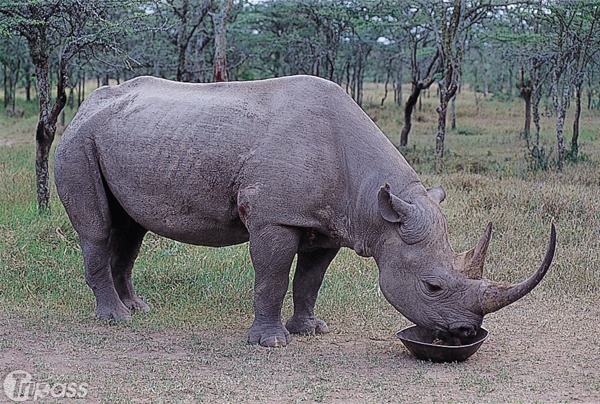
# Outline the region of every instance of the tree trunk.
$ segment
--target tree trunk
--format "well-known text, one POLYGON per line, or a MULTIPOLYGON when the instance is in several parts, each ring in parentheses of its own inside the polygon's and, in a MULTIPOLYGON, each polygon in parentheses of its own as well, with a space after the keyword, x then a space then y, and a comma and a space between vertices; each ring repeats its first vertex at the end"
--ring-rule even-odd
POLYGON ((3 81, 4 101, 4 109, 7 109, 9 104, 10 104, 10 92, 8 86, 9 81, 7 71, 8 73, 8 69, 6 65, 3 65, 3 81))
POLYGON ((456 128, 456 116, 455 107, 456 93, 452 98, 450 102, 451 122, 451 130, 455 130, 456 128))
POLYGON ((557 160, 558 169, 562 170, 564 163, 565 150, 564 141, 564 126, 567 102, 570 95, 570 88, 568 80, 565 80, 561 95, 559 95, 560 74, 555 69, 553 73, 552 88, 551 90, 553 103, 556 114, 556 126, 557 146, 558 162, 557 160))
POLYGON ((50 179, 48 163, 50 151, 55 136, 57 120, 67 101, 66 90, 66 60, 61 58, 59 61, 59 68, 57 84, 57 98, 55 103, 51 108, 51 90, 49 80, 49 66, 48 57, 34 60, 36 67, 36 75, 38 83, 38 96, 40 104, 40 114, 36 129, 36 188, 38 203, 38 209, 41 214, 50 210, 50 179))
POLYGON ((350 65, 350 61, 347 61, 346 66, 346 77, 345 90, 348 95, 351 88, 350 84, 351 78, 350 73, 351 69, 350 65))
POLYGON ((446 76, 444 80, 439 82, 438 84, 440 99, 440 104, 436 109, 438 116, 438 126, 436 138, 435 161, 435 173, 441 173, 443 164, 444 150, 444 144, 446 129, 447 108, 450 101, 456 94, 458 87, 458 82, 459 78, 455 77, 456 67, 449 62, 446 66, 446 76))
POLYGON ((384 86, 384 94, 381 100, 381 102, 380 106, 383 107, 386 99, 388 95, 388 89, 390 78, 390 73, 389 70, 386 76, 386 80, 384 86))
POLYGON ((31 74, 29 69, 31 68, 27 67, 25 73, 25 87, 26 101, 31 101, 31 74))
POLYGON ((55 132, 55 125, 50 124, 50 108, 51 92, 50 85, 48 81, 48 59, 36 62, 36 74, 38 86, 38 95, 40 106, 40 111, 39 118, 36 129, 36 187, 39 213, 43 213, 49 210, 50 204, 50 188, 48 162, 50 148, 54 138, 55 132))
POLYGON ((530 87, 526 88, 528 89, 523 88, 522 93, 525 103, 525 118, 524 131, 526 137, 529 138, 531 131, 531 104, 532 92, 530 87))
POLYGON ((176 6, 172 3, 174 10, 180 19, 177 29, 177 34, 176 45, 178 49, 177 63, 176 76, 176 80, 180 82, 187 81, 184 76, 186 72, 186 53, 191 36, 188 36, 187 32, 187 25, 189 1, 184 1, 181 5, 181 9, 178 10, 176 6))
POLYGON ((578 144, 579 128, 579 124, 581 113, 581 102, 583 79, 578 79, 575 84, 576 94, 576 102, 574 116, 573 125, 573 129, 571 145, 571 157, 575 160, 578 156, 578 144))
POLYGON ((400 63, 398 70, 397 80, 395 88, 395 96, 396 104, 400 107, 402 107, 403 98, 402 93, 403 71, 403 66, 401 62, 400 63))
POLYGON ((388 95, 388 88, 390 80, 392 73, 392 68, 393 58, 388 59, 388 63, 386 71, 386 80, 384 86, 384 95, 381 101, 381 107, 383 107, 386 99, 388 95))
POLYGON ((363 66, 362 59, 360 59, 359 64, 359 66, 357 70, 356 85, 357 104, 362 107, 363 97, 363 80, 364 70, 363 66))
POLYGON ((483 93, 484 97, 487 97, 489 90, 489 84, 488 73, 487 69, 484 64, 482 76, 483 82, 483 93))
POLYGON ((331 81, 335 80, 334 79, 335 73, 335 61, 336 53, 335 49, 328 49, 327 52, 326 58, 327 78, 331 81))
POLYGON ((535 127, 535 132, 533 141, 536 148, 539 148, 539 144, 540 130, 541 129, 540 122, 539 104, 541 100, 542 94, 542 87, 540 83, 536 81, 535 88, 532 94, 531 100, 532 116, 535 127))
POLYGON ((77 103, 78 107, 80 106, 83 101, 84 97, 83 91, 85 83, 85 72, 81 72, 82 75, 78 75, 77 88, 77 103))
POLYGON ((442 90, 440 92, 440 105, 436 109, 438 113, 438 126, 436 138, 435 161, 435 173, 441 173, 444 154, 444 144, 446 129, 446 122, 448 101, 445 96, 446 91, 442 90))
POLYGON ((593 81, 592 78, 593 74, 593 70, 589 70, 587 76, 588 80, 587 87, 587 108, 588 110, 592 109, 592 90, 593 92, 592 85, 593 81))
POLYGON ((176 75, 176 80, 180 82, 184 81, 185 68, 186 58, 187 43, 186 42, 184 47, 182 44, 179 44, 178 61, 176 75))
POLYGON ((227 51, 226 30, 226 26, 231 10, 233 7, 233 0, 223 0, 221 11, 217 14, 212 13, 210 14, 213 20, 215 39, 214 37, 215 50, 213 64, 213 81, 218 82, 228 81, 226 55, 227 51))
POLYGON ((412 114, 415 108, 415 106, 420 97, 422 91, 428 89, 434 81, 429 77, 412 84, 412 89, 411 94, 407 100, 405 105, 404 114, 404 124, 401 132, 400 139, 400 147, 406 147, 408 142, 408 136, 412 127, 412 114))
POLYGON ((411 94, 407 100, 405 105, 404 112, 404 124, 401 132, 400 139, 400 147, 406 147, 408 140, 408 136, 412 127, 412 113, 416 104, 422 89, 417 85, 413 84, 411 94))

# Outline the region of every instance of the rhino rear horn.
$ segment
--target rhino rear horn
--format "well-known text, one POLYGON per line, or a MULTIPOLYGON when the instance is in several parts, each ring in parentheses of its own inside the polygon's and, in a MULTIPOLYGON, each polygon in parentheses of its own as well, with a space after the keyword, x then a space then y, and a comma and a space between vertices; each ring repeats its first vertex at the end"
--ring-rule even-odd
POLYGON ((482 308, 484 314, 492 313, 518 300, 527 294, 536 287, 543 278, 550 267, 554 255, 556 243, 556 232, 554 224, 552 224, 551 231, 550 240, 544 260, 538 270, 528 279, 520 283, 512 285, 494 282, 482 281, 482 291, 480 297, 480 301, 482 308))
POLYGON ((476 246, 467 252, 457 255, 455 259, 455 268, 469 279, 482 279, 485 259, 492 233, 492 223, 489 222, 483 234, 480 238, 476 246))

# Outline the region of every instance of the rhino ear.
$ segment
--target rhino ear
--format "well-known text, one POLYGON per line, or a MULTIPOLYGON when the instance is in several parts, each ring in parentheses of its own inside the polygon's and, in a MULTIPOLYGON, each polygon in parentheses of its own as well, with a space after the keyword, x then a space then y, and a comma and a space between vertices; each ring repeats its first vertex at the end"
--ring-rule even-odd
POLYGON ((439 204, 445 200, 446 194, 444 189, 440 186, 439 186, 427 190, 427 191, 429 195, 433 199, 439 204))
POLYGON ((413 211, 415 206, 397 197, 390 192, 390 185, 387 183, 381 187, 378 193, 378 205, 380 214, 386 221, 394 223, 404 223, 413 211))

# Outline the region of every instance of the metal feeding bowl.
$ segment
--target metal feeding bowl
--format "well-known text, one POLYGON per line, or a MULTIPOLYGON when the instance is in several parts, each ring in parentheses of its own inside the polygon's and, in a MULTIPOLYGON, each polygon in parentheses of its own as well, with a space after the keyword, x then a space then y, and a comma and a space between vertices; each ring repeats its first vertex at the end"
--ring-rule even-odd
POLYGON ((443 341, 436 338, 434 332, 417 326, 412 326, 399 331, 396 335, 406 347, 417 359, 428 360, 434 362, 443 362, 464 361, 474 354, 481 346, 488 336, 488 331, 481 327, 475 336, 459 341, 443 341))

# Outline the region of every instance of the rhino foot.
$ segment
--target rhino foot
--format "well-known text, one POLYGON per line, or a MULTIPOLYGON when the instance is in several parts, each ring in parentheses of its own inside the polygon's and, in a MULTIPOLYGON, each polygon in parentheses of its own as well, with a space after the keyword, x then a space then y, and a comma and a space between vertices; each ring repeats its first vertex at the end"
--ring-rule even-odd
POLYGON ((132 319, 131 311, 119 300, 119 301, 112 305, 98 305, 96 311, 96 318, 99 320, 131 321, 132 319))
POLYGON ((262 325, 254 323, 249 331, 248 336, 248 344, 259 344, 265 347, 285 347, 291 341, 290 333, 281 324, 277 325, 262 325))
POLYGON ((324 334, 329 332, 329 329, 326 323, 322 320, 313 316, 314 317, 299 317, 293 316, 286 322, 286 327, 289 332, 295 334, 309 335, 324 334))
POLYGON ((133 311, 137 311, 138 310, 143 312, 146 313, 150 312, 150 307, 140 298, 136 296, 132 298, 130 298, 122 299, 122 303, 128 308, 133 311))

